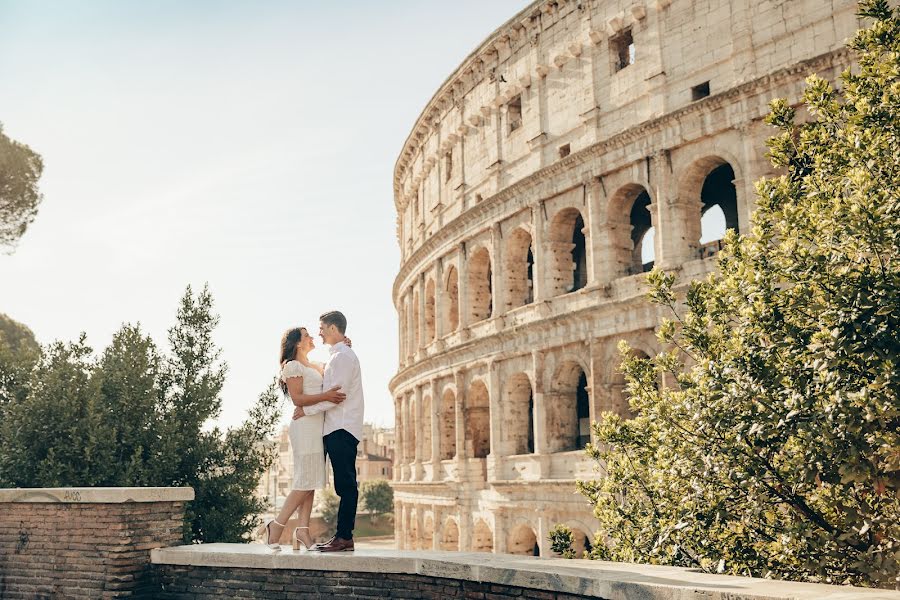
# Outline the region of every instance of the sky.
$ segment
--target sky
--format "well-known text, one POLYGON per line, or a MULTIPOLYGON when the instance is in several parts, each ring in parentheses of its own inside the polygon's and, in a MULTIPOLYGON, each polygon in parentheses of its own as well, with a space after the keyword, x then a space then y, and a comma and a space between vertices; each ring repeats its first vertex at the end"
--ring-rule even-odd
MULTIPOLYGON (((394 415, 388 384, 398 367, 397 319, 390 292, 399 265, 392 183, 393 165, 418 115, 443 81, 486 36, 530 2, 519 0, 425 2, 421 0, 267 1, 62 1, 0 0, 0 120, 7 135, 28 145, 42 156, 46 165, 40 186, 45 196, 36 219, 12 255, 0 255, 0 311, 32 328, 40 343, 75 340, 82 331, 99 354, 122 323, 139 323, 163 349, 185 286, 209 286, 221 320, 215 338, 229 367, 219 425, 234 427, 276 374, 280 336, 287 328, 300 325, 317 330, 318 316, 327 309, 343 310, 363 371, 367 421, 392 427, 394 415)), ((312 356, 324 361, 328 351, 320 346, 312 356)))

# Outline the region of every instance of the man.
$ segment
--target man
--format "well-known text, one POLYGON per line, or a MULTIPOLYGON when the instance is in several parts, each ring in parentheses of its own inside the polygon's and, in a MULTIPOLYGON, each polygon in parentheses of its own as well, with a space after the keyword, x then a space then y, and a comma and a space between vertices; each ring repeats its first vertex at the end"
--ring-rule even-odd
POLYGON ((315 545, 312 549, 324 552, 353 551, 354 547, 353 535, 358 499, 358 485, 356 477, 356 459, 357 447, 363 435, 364 402, 359 361, 352 349, 345 343, 346 317, 338 311, 332 311, 321 315, 319 334, 323 342, 331 346, 331 355, 325 366, 323 380, 323 390, 338 386, 346 395, 344 402, 337 404, 326 402, 304 407, 298 407, 294 413, 294 419, 326 410, 323 437, 325 453, 331 460, 335 490, 340 499, 336 535, 327 542, 315 545))

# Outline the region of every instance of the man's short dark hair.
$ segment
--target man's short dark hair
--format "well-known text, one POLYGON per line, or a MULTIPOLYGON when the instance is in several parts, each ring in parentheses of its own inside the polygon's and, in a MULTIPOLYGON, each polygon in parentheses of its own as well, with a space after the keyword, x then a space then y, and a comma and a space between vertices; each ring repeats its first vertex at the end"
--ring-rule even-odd
POLYGON ((325 325, 334 325, 342 335, 345 334, 347 326, 347 319, 340 311, 330 311, 320 315, 319 321, 325 325))

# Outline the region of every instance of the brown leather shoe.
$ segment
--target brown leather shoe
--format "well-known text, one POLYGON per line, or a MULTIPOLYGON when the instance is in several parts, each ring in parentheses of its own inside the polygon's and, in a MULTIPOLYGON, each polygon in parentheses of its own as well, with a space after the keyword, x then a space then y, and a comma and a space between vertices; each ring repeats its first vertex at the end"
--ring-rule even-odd
POLYGON ((315 543, 310 549, 311 550, 316 551, 320 550, 321 547, 326 545, 330 545, 336 538, 336 536, 331 537, 328 541, 324 542, 315 543))
POLYGON ((354 543, 353 539, 349 539, 349 540, 337 537, 335 537, 327 543, 315 547, 315 550, 322 552, 337 552, 354 551, 354 543))

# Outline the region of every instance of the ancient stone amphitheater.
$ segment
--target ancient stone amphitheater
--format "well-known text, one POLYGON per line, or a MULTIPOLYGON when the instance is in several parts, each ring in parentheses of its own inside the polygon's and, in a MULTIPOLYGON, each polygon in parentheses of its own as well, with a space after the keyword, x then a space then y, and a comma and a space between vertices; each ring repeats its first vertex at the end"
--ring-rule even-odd
POLYGON ((622 338, 647 356, 659 350, 652 330, 661 314, 643 298, 644 273, 654 264, 678 273, 682 281, 702 277, 716 267, 713 259, 726 228, 747 231, 754 204, 753 181, 771 173, 763 142, 772 132, 763 122, 769 100, 777 95, 798 101, 806 75, 815 72, 832 79, 851 62, 843 43, 858 27, 853 0, 539 0, 510 19, 473 51, 438 89, 413 126, 395 166, 394 189, 402 261, 392 294, 399 315, 400 367, 392 382, 398 437, 394 486, 396 534, 400 548, 451 549, 549 555, 548 531, 557 523, 569 524, 583 547, 597 528, 588 503, 575 492, 575 479, 599 476, 581 450, 591 437, 590 424, 603 410, 629 414, 616 348, 622 338))

